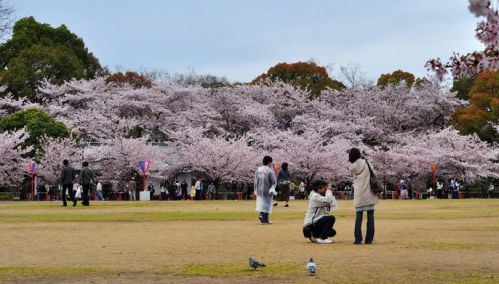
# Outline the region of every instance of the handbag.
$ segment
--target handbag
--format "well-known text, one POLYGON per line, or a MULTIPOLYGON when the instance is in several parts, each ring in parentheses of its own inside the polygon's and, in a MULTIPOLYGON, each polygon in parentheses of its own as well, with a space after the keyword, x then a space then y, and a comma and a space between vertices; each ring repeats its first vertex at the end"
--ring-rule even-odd
POLYGON ((368 161, 366 159, 366 162, 368 166, 370 174, 370 187, 371 191, 375 194, 381 193, 383 191, 383 187, 378 178, 373 171, 368 161))
POLYGON ((79 198, 77 199, 81 198, 81 191, 79 187, 76 191, 75 196, 75 198, 79 198))

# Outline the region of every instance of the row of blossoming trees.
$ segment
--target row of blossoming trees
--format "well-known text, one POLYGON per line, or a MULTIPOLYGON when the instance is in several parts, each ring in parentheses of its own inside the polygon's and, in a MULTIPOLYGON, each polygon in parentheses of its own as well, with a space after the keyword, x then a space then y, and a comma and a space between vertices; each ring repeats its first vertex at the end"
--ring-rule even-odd
MULTIPOLYGON (((62 159, 68 158, 75 163, 87 160, 100 170, 101 180, 113 182, 118 181, 134 170, 138 171, 138 160, 151 160, 151 174, 167 177, 183 170, 195 170, 218 182, 235 181, 251 181, 255 169, 264 154, 270 154, 279 162, 288 161, 294 175, 308 181, 318 177, 338 182, 348 178, 346 152, 351 147, 361 147, 381 174, 391 181, 401 177, 424 181, 431 172, 431 163, 437 163, 442 177, 456 177, 470 183, 481 177, 499 177, 498 150, 497 145, 489 145, 474 136, 462 136, 450 126, 450 116, 455 108, 465 104, 447 90, 430 83, 415 89, 409 89, 404 86, 389 86, 385 88, 348 89, 340 92, 329 90, 324 91, 319 99, 308 99, 308 93, 282 83, 272 83, 257 85, 243 85, 213 89, 157 84, 147 89, 135 89, 129 86, 117 86, 106 83, 104 79, 73 81, 61 86, 47 85, 38 91, 42 104, 26 103, 18 100, 2 99, 0 105, 9 112, 34 107, 44 110, 78 134, 81 142, 96 141, 100 146, 83 147, 69 138, 61 139, 47 138, 43 140, 41 157, 37 174, 52 183, 56 183, 62 159), (150 141, 166 141, 167 147, 154 146, 150 141)), ((2 133, 1 140, 0 182, 4 185, 19 183, 26 172, 27 162, 22 155, 31 150, 18 147, 28 135, 23 129, 13 133, 2 133)))
MULTIPOLYGON (((279 162, 288 162, 294 175, 308 182, 316 178, 323 178, 337 182, 348 178, 346 152, 351 147, 360 147, 388 182, 401 178, 412 178, 423 186, 431 171, 431 165, 437 163, 441 178, 455 177, 469 183, 485 177, 499 178, 499 150, 495 141, 488 144, 471 135, 462 136, 451 125, 452 114, 458 109, 468 105, 437 83, 428 81, 413 88, 398 86, 353 88, 340 91, 328 89, 312 100, 310 93, 279 82, 261 82, 255 85, 240 85, 215 88, 189 87, 158 83, 144 88, 111 83, 103 77, 95 80, 71 81, 60 86, 47 84, 38 90, 36 104, 6 97, 0 100, 0 117, 22 109, 35 108, 45 111, 79 135, 79 143, 71 139, 43 138, 37 155, 40 165, 36 173, 51 183, 56 183, 62 159, 67 158, 76 164, 86 159, 100 170, 101 180, 115 182, 138 170, 138 160, 151 160, 151 174, 166 177, 185 170, 198 171, 217 182, 236 181, 251 181, 254 170, 264 154, 270 154, 279 162), (82 147, 82 142, 99 142, 99 147, 82 147), (168 147, 158 147, 151 141, 165 141, 168 147)), ((476 74, 485 70, 499 71, 498 12, 492 9, 489 1, 470 0, 470 10, 478 16, 484 16, 486 20, 478 23, 477 36, 486 46, 485 51, 462 56, 454 55, 449 63, 442 64, 439 59, 429 61, 427 65, 441 77, 449 70, 456 77, 476 74)), ((22 129, 12 133, 0 133, 0 186, 19 184, 26 173, 27 158, 35 149, 18 147, 28 138, 28 133, 22 129)), ((494 110, 499 99, 495 90, 489 104, 494 110)), ((497 118, 492 118, 491 122, 497 131, 497 118)))

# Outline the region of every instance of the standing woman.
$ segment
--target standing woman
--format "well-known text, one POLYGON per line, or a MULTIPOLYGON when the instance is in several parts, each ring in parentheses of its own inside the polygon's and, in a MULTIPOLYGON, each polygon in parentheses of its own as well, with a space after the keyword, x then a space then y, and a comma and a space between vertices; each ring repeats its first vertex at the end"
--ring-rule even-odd
POLYGON ((190 196, 190 200, 195 200, 196 194, 196 188, 194 184, 191 187, 190 196))
MULTIPOLYGON (((284 162, 286 163, 283 163, 281 168, 278 174, 277 181, 278 187, 281 193, 281 199, 286 202, 284 206, 285 207, 289 207, 288 201, 289 203, 290 190, 291 176, 289 171, 288 170, 288 163, 284 162)), ((274 207, 277 203, 277 201, 274 205, 274 207)))
POLYGON ((354 179, 353 185, 354 189, 354 205, 356 212, 355 230, 354 233, 355 239, 354 244, 361 244, 363 240, 361 226, 362 226, 363 212, 367 210, 367 231, 365 239, 365 244, 370 244, 373 242, 375 229, 374 220, 374 214, 375 204, 377 204, 378 200, 377 196, 370 190, 370 172, 365 159, 361 158, 361 154, 358 148, 352 148, 349 152, 349 160, 350 164, 349 169, 354 179))

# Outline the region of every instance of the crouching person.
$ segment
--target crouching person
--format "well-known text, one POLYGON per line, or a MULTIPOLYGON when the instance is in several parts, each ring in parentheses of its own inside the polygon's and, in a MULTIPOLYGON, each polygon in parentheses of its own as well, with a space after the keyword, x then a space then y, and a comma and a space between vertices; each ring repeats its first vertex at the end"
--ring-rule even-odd
POLYGON ((313 243, 328 244, 333 243, 333 241, 327 238, 336 236, 336 232, 333 228, 335 221, 335 216, 330 215, 330 211, 337 209, 337 203, 335 198, 332 193, 331 186, 324 181, 319 180, 312 183, 311 188, 312 190, 308 198, 309 201, 304 222, 303 232, 305 237, 309 238, 313 243))

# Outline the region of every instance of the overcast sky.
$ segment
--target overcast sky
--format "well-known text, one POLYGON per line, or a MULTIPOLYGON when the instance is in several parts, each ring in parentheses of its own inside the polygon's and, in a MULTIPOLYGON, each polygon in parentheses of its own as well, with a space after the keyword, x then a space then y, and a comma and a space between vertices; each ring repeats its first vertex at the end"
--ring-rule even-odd
POLYGON ((16 0, 11 2, 18 18, 33 16, 40 22, 48 23, 54 27, 64 24, 73 32, 83 38, 87 47, 100 60, 101 64, 113 70, 162 70, 172 73, 186 73, 188 68, 193 68, 197 73, 224 76, 231 81, 249 81, 279 62, 307 61, 312 58, 323 65, 333 64, 333 75, 339 74, 339 66, 357 62, 370 79, 377 79, 380 74, 400 69, 422 76, 427 75, 424 65, 427 59, 439 57, 447 60, 454 51, 464 53, 484 48, 475 38, 474 31, 477 20, 467 9, 468 0, 350 0, 301 0, 176 0, 16 0))

